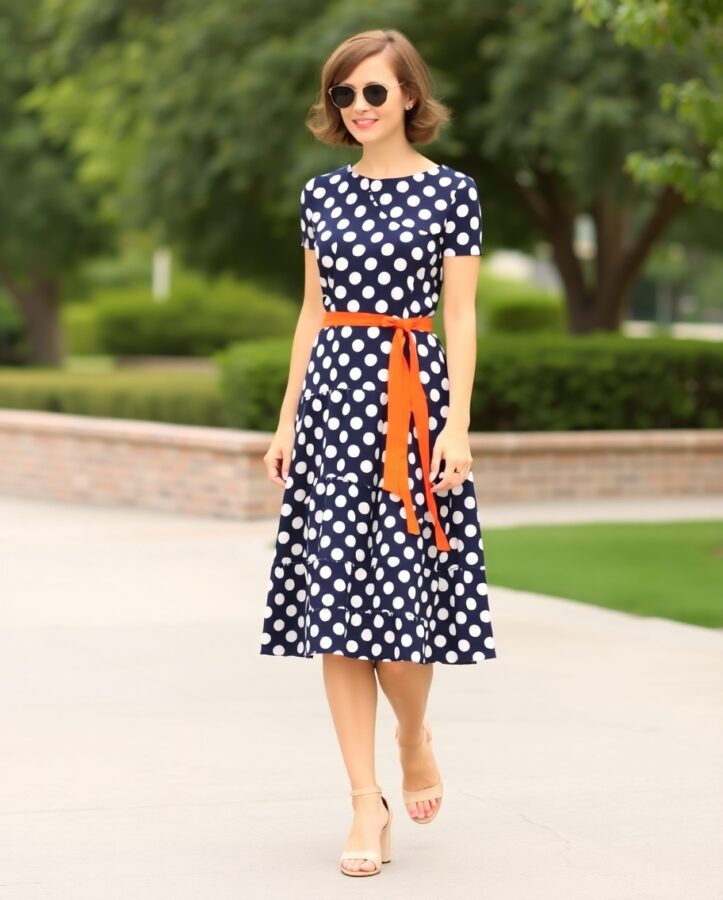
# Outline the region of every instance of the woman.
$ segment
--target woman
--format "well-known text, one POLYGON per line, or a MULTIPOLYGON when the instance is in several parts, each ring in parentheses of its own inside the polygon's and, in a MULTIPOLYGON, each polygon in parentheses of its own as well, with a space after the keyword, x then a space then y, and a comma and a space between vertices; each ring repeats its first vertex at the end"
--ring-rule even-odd
POLYGON ((305 250, 305 296, 293 342, 288 383, 277 430, 264 458, 269 479, 284 490, 262 634, 261 654, 311 657, 322 653, 325 690, 352 790, 354 820, 339 862, 344 875, 376 875, 390 856, 391 808, 376 782, 374 748, 378 680, 396 715, 404 799, 410 819, 423 825, 437 816, 443 787, 430 743, 431 735, 425 716, 434 663, 467 664, 494 658, 483 550, 468 435, 476 344, 475 297, 481 249, 481 210, 474 178, 413 151, 411 143, 430 143, 450 113, 431 96, 429 74, 416 48, 396 29, 359 33, 343 42, 323 65, 321 101, 313 107, 309 127, 323 143, 362 147, 361 159, 311 178, 301 191, 301 243, 305 250), (430 325, 445 281, 444 322, 449 359, 430 325))

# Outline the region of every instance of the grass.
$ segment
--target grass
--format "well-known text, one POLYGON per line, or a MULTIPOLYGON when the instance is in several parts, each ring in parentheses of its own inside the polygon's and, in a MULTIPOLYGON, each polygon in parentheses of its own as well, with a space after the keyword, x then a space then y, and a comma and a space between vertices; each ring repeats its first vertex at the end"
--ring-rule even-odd
POLYGON ((611 522, 586 524, 531 526, 498 529, 482 527, 488 578, 492 584, 570 599, 645 616, 656 616, 707 627, 723 627, 723 523, 719 521, 683 521, 660 523, 611 522))

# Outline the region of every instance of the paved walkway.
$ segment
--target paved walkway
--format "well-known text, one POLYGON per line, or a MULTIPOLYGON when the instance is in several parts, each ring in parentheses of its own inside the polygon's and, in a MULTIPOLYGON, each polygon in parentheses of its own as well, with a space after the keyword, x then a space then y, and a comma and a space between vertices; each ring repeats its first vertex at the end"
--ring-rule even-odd
MULTIPOLYGON (((430 827, 405 820, 390 709, 380 693, 377 776, 394 804, 393 861, 363 886, 339 873, 336 864, 351 820, 351 800, 322 688, 320 659, 281 659, 258 654, 262 608, 275 522, 243 523, 0 497, 0 896, 4 900, 336 900, 357 891, 385 900, 415 896, 438 900, 459 896, 505 900, 712 900, 723 897, 723 633, 658 619, 649 619, 489 585, 498 657, 473 667, 437 666, 429 713, 447 793, 441 814, 430 827)), ((617 502, 485 508, 483 524, 633 517, 617 502)), ((689 501, 636 501, 635 518, 723 518, 723 497, 689 501)), ((696 576, 680 573, 682 591, 696 576)))

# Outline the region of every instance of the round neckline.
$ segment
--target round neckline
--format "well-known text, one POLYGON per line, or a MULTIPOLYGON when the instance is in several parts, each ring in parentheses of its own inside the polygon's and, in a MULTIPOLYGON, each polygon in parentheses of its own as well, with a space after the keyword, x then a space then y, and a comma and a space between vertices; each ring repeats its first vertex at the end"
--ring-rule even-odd
POLYGON ((428 169, 401 176, 391 176, 378 178, 356 172, 352 167, 353 163, 348 163, 346 167, 348 172, 356 178, 366 179, 371 182, 378 181, 383 182, 408 180, 413 179, 417 176, 430 174, 440 170, 444 167, 444 164, 436 164, 428 169))

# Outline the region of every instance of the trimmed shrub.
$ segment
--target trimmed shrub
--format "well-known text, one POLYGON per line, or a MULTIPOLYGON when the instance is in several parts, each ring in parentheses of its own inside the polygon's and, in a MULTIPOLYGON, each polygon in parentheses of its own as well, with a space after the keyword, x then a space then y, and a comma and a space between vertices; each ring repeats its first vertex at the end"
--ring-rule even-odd
MULTIPOLYGON (((539 335, 514 335, 487 337, 478 342, 477 363, 472 397, 470 429, 477 431, 549 431, 672 428, 723 428, 723 345, 706 341, 678 340, 666 337, 642 339, 600 333, 583 337, 539 335)), ((219 373, 145 370, 89 373, 39 369, 25 371, 12 368, 0 369, 0 406, 126 418, 275 431, 278 415, 288 376, 292 338, 239 342, 214 355, 219 373)))
MULTIPOLYGON (((678 428, 717 428, 723 426, 723 346, 711 342, 662 338, 638 340, 601 332, 583 337, 522 335, 485 337, 478 342, 477 362, 471 407, 471 431, 543 431, 678 428)), ((275 430, 287 379, 291 342, 268 342, 234 345, 218 358, 221 370, 221 389, 230 424, 241 428, 275 430)))
POLYGON ((564 309, 558 300, 546 299, 529 299, 509 300, 492 306, 486 316, 487 325, 486 334, 510 333, 536 333, 545 332, 561 334, 565 331, 564 309))
POLYGON ((84 303, 67 304, 61 308, 61 315, 66 355, 89 355, 102 353, 98 329, 98 314, 95 305, 84 303))
POLYGON ((292 338, 279 338, 260 341, 238 343, 231 346, 224 352, 216 354, 214 358, 219 366, 220 378, 220 389, 229 424, 239 428, 261 430, 275 430, 278 422, 279 411, 287 383, 292 343, 292 338))
POLYGON ((272 336, 293 335, 299 310, 286 298, 272 295, 252 284, 224 278, 208 284, 197 277, 185 276, 168 300, 160 302, 154 300, 147 288, 131 288, 105 295, 97 303, 99 352, 130 355, 206 356, 225 347, 233 341, 272 336))
POLYGON ((0 407, 19 409, 32 409, 81 415, 222 427, 228 424, 218 386, 217 372, 204 373, 133 371, 80 373, 38 368, 24 371, 0 369, 0 407))
POLYGON ((471 428, 479 430, 549 431, 675 428, 719 428, 723 423, 723 345, 706 341, 680 340, 667 337, 637 339, 601 332, 583 336, 498 336, 480 341, 472 401, 471 428))
POLYGON ((562 295, 532 284, 511 279, 493 276, 483 267, 480 272, 477 292, 480 327, 480 333, 487 335, 502 333, 539 332, 566 333, 565 314, 565 303, 562 295))

